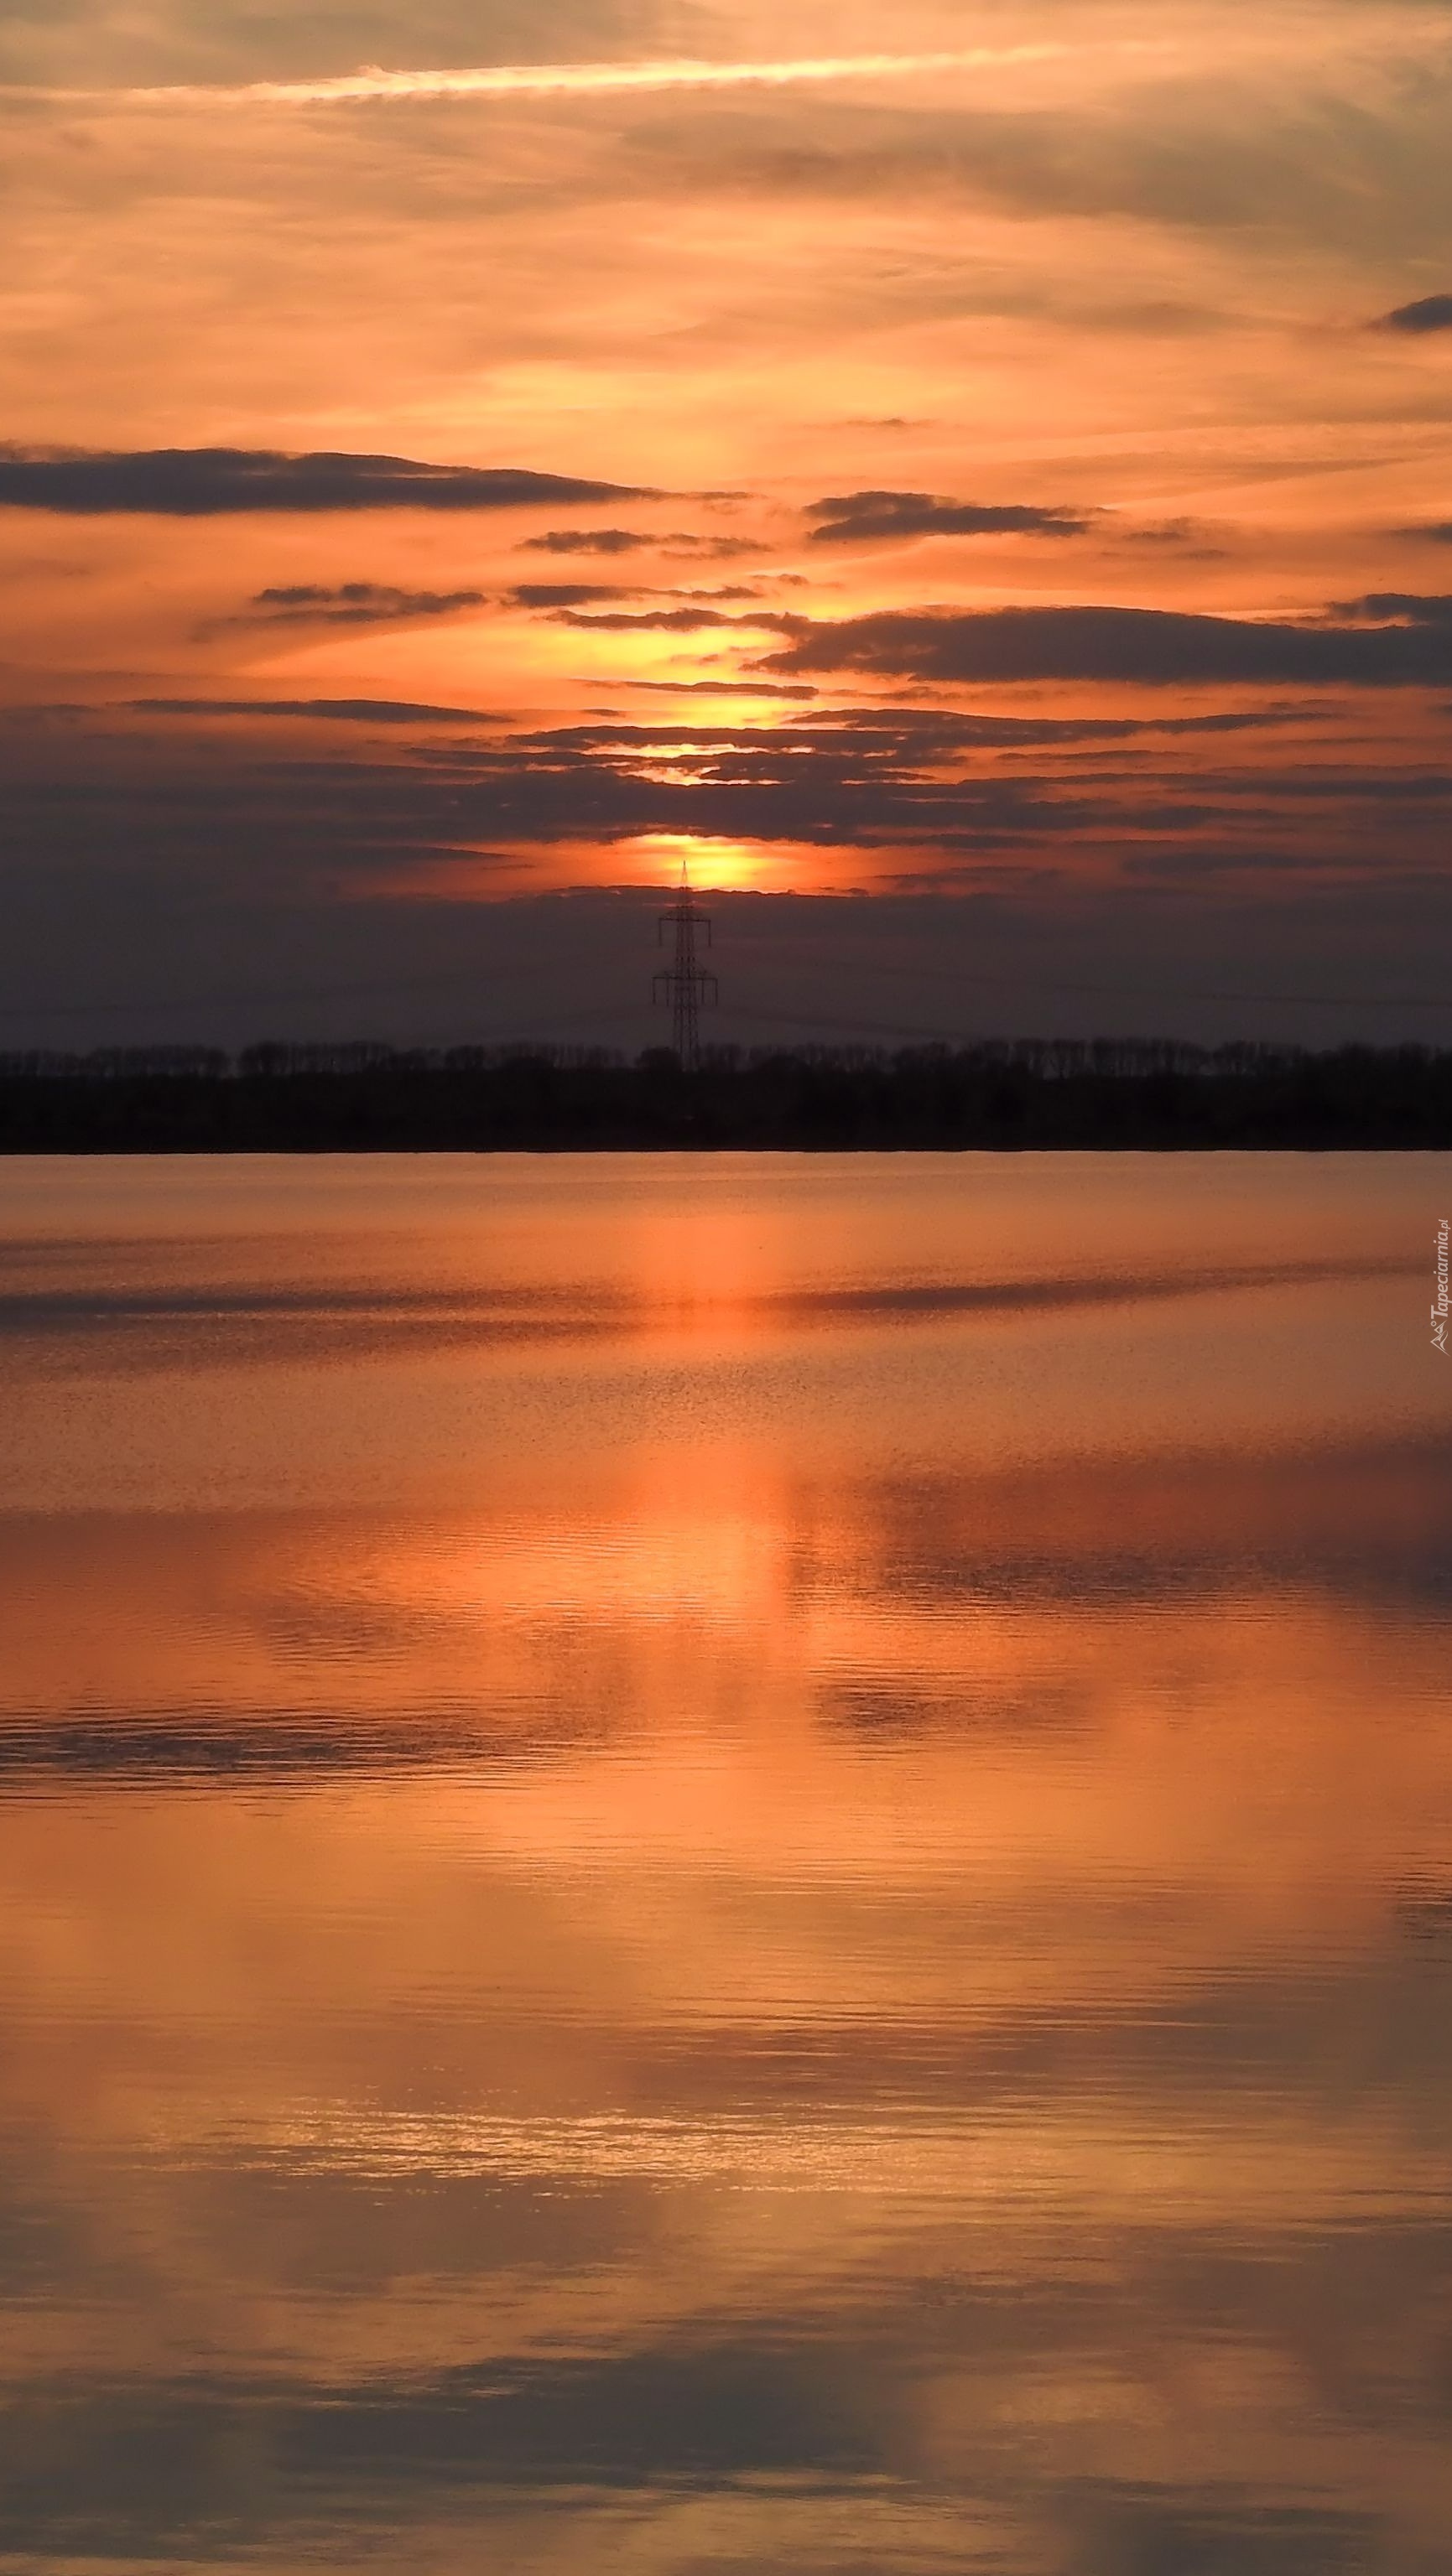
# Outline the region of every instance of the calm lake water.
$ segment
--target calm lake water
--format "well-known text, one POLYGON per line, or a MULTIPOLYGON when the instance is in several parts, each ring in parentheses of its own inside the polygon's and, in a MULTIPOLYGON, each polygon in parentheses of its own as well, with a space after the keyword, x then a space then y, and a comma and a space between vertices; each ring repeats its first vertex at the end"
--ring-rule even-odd
POLYGON ((0 2294, 0 2562, 27 2571, 226 2567, 653 2576, 1445 2576, 1452 2567, 1452 1366, 1429 1347, 1436 1223, 1452 1209, 1452 1157, 962 1156, 12 1162, 1 1167, 0 2294))

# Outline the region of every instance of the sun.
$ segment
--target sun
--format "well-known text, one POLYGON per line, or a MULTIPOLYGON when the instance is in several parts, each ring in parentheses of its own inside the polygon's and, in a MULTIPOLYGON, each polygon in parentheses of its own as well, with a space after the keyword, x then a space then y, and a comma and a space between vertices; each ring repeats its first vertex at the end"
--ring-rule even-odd
POLYGON ((640 835, 636 845, 654 873, 658 869, 672 884, 679 879, 683 863, 695 890, 752 890, 770 875, 774 853, 762 846, 725 837, 661 832, 640 835))

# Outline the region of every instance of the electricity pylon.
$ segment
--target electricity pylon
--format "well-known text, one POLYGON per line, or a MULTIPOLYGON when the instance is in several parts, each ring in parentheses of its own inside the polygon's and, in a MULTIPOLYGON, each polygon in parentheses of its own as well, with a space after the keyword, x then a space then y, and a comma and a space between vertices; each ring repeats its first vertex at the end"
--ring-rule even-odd
POLYGON ((703 928, 707 947, 711 945, 711 920, 695 904, 684 859, 675 902, 658 920, 658 945, 663 943, 668 925, 675 935, 672 967, 658 971, 653 979, 652 998, 655 1003, 668 1001, 673 1011, 673 1046, 684 1068, 693 1069, 699 1064, 699 1010, 717 1004, 720 989, 715 975, 697 964, 696 931, 703 928))

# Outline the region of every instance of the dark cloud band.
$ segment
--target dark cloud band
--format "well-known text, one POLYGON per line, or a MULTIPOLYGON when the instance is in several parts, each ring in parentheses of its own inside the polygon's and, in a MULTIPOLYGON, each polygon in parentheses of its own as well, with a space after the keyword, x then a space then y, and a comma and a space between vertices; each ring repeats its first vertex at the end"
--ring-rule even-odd
POLYGON ((1034 607, 959 614, 939 611, 882 612, 812 628, 762 660, 761 669, 787 677, 829 671, 854 671, 933 682, 1001 683, 1050 680, 1145 685, 1438 686, 1452 684, 1452 629, 1431 620, 1374 626, 1261 623, 1202 615, 1119 607, 1034 607))
POLYGON ((1023 533, 1067 537, 1085 533, 1090 523, 1084 515, 1053 507, 967 503, 923 493, 886 490, 865 490, 823 499, 808 506, 805 515, 821 522, 810 532, 810 542, 820 545, 886 542, 938 535, 981 535, 1023 533))
POLYGON ((1410 336, 1419 336, 1452 329, 1452 293, 1437 293, 1405 304, 1380 317, 1376 327, 1410 336))
POLYGON ((377 698, 301 699, 140 698, 127 702, 129 712, 193 718, 235 717, 256 718, 288 718, 373 725, 417 726, 494 724, 503 720, 483 710, 377 698))
MULTIPOLYGON (((67 735, 63 794, 55 755, 37 744, 18 747, 11 803, 15 843, 37 851, 68 831, 76 793, 90 834, 99 808, 112 806, 119 842, 191 868, 200 816, 244 873, 288 856, 310 882, 340 865, 352 881, 481 852, 621 841, 660 831, 840 850, 933 850, 936 862, 1067 848, 1089 836, 1150 855, 1166 833, 1181 844, 1213 831, 1238 864, 1279 825, 1295 844, 1303 827, 1286 819, 1308 803, 1342 812, 1386 811, 1389 787, 1403 786, 1396 827, 1444 830, 1452 783, 1442 771, 1390 782, 1382 775, 1308 769, 1291 756, 1243 772, 1158 762, 1090 768, 1059 753, 1127 752, 1171 736, 1275 728, 1287 709, 1202 718, 1007 717, 902 708, 839 710, 776 722, 602 719, 515 732, 472 711, 375 700, 194 700, 135 703, 131 712, 172 718, 175 743, 144 812, 133 787, 113 798, 114 736, 67 735), (390 732, 388 749, 259 761, 241 722, 293 717, 390 732), (214 738, 193 756, 181 717, 240 725, 235 761, 214 738), (406 733, 458 726, 447 756, 436 743, 421 758, 406 733), (974 757, 1003 751, 1042 756, 1009 769, 974 757)), ((1178 847, 1177 870, 1195 865, 1194 850, 1178 847)))
POLYGON ((452 615, 484 604, 486 594, 474 588, 446 592, 415 590, 357 580, 332 587, 312 585, 269 586, 255 595, 248 612, 231 623, 267 625, 307 623, 369 625, 452 615))
POLYGON ((440 512, 475 512, 545 505, 552 507, 661 497, 646 489, 518 469, 461 467, 388 456, 322 452, 302 454, 228 448, 78 453, 0 447, 0 506, 80 516, 115 514, 200 517, 262 512, 313 513, 411 508, 440 512))
POLYGON ((552 613, 560 624, 596 631, 652 631, 687 634, 714 628, 763 628, 796 635, 806 622, 800 618, 767 611, 732 615, 707 607, 682 606, 677 609, 593 614, 564 607, 552 613))

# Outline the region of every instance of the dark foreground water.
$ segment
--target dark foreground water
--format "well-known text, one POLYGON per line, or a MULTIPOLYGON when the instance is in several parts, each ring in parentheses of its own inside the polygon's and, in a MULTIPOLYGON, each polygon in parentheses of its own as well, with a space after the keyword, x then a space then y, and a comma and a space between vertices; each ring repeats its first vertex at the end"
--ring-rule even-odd
POLYGON ((948 1158, 10 1163, 0 1273, 0 1905, 0 2563, 28 2571, 295 2569, 810 2576, 1445 2576, 1452 2564, 1452 1365, 1429 1346, 1435 1231, 1452 1195, 1448 1157, 948 1158))

